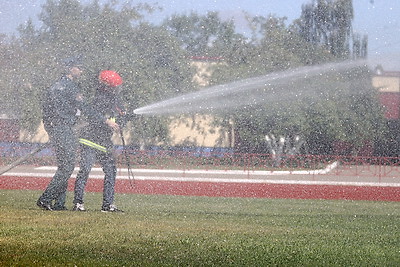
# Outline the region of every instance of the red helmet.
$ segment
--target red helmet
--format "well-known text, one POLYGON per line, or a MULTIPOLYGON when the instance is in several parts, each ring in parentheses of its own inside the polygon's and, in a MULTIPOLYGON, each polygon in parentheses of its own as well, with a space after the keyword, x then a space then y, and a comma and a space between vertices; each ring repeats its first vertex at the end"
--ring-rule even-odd
POLYGON ((99 77, 99 81, 104 84, 111 87, 115 87, 120 85, 124 82, 123 81, 119 74, 114 71, 110 70, 104 70, 100 72, 99 77))

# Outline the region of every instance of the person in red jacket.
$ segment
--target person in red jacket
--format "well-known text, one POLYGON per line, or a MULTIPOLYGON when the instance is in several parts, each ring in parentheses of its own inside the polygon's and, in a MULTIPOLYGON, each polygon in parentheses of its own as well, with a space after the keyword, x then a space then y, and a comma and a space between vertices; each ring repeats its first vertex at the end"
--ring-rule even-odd
MULTIPOLYGON (((111 139, 114 132, 103 123, 88 119, 88 126, 83 129, 79 139, 81 155, 80 164, 80 169, 77 175, 74 190, 73 210, 78 211, 85 211, 84 202, 84 192, 87 180, 92 167, 96 160, 100 163, 105 174, 104 180, 103 197, 103 201, 101 211, 106 212, 123 212, 114 205, 114 190, 117 170, 116 165, 116 161, 113 152, 114 146, 111 139)), ((118 92, 118 88, 123 82, 121 77, 117 72, 110 70, 104 70, 99 73, 98 86, 92 104, 94 110, 109 119, 115 121, 119 126, 124 118, 125 110, 120 100, 118 92)))

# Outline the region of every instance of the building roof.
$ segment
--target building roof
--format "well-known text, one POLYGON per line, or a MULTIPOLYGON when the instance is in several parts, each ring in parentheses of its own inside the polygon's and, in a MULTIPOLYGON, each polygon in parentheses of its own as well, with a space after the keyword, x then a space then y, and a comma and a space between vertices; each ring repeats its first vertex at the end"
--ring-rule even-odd
POLYGON ((379 65, 374 69, 374 73, 378 76, 391 77, 400 77, 400 71, 387 71, 382 68, 383 67, 379 65))

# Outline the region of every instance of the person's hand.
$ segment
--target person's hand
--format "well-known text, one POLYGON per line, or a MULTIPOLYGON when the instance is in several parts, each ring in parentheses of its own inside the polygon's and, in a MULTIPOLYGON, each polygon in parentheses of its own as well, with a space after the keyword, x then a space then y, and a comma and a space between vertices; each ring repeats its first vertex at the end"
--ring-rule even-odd
POLYGON ((120 127, 119 126, 114 120, 108 119, 107 119, 105 123, 112 129, 115 131, 119 131, 120 127))

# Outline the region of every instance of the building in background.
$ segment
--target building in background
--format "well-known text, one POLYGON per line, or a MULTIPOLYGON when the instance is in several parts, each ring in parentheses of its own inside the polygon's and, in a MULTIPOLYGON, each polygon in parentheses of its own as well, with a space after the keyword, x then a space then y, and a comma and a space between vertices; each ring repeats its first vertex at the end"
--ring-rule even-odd
MULTIPOLYGON (((219 127, 212 126, 214 117, 210 114, 196 114, 194 115, 190 115, 182 116, 178 119, 173 120, 169 128, 170 132, 171 144, 173 146, 184 146, 205 147, 234 148, 234 135, 232 129, 225 131, 219 127)), ((213 67, 218 64, 225 64, 222 58, 218 57, 192 57, 192 64, 197 70, 196 74, 193 78, 193 80, 200 88, 209 86, 209 82, 212 72, 213 67)))
POLYGON ((386 71, 379 65, 375 70, 372 80, 372 85, 377 88, 380 102, 384 109, 384 114, 387 121, 388 129, 387 136, 381 140, 377 140, 375 146, 375 151, 378 156, 391 156, 395 157, 399 156, 400 146, 400 71, 386 71))
POLYGON ((372 85, 378 90, 379 94, 380 101, 385 110, 385 118, 389 120, 398 120, 400 116, 400 71, 384 71, 379 65, 375 70, 375 74, 372 79, 372 85))

